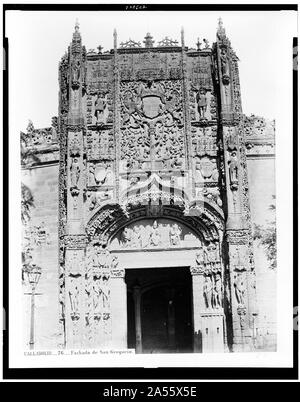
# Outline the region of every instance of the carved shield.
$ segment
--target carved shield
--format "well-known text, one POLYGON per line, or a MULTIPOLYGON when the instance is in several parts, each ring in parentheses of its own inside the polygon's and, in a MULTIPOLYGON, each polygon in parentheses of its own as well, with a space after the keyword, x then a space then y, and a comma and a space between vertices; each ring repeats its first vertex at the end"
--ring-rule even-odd
POLYGON ((201 159, 200 164, 200 169, 201 173, 204 178, 210 178, 212 175, 215 165, 209 158, 205 157, 201 159))
POLYGON ((160 114, 160 109, 161 101, 160 97, 154 96, 148 96, 143 98, 143 107, 142 105, 144 115, 149 118, 152 119, 156 117, 160 114))

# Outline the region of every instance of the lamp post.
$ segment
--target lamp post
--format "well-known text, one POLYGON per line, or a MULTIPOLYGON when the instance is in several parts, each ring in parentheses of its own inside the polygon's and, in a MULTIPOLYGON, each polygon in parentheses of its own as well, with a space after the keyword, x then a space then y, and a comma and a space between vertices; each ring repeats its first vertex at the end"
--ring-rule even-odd
POLYGON ((41 274, 41 268, 35 265, 32 265, 32 268, 28 269, 27 273, 28 277, 28 281, 31 286, 31 311, 30 332, 30 339, 29 343, 31 351, 34 347, 34 320, 35 300, 35 290, 40 278, 41 274))

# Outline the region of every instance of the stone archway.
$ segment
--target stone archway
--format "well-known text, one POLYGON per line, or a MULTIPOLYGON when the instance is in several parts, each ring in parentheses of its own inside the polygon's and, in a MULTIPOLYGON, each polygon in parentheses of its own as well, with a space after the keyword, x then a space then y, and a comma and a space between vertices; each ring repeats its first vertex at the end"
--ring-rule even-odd
POLYGON ((86 236, 70 236, 65 239, 67 246, 65 258, 68 275, 65 284, 65 295, 66 339, 67 345, 73 347, 79 344, 94 347, 111 347, 124 350, 128 347, 127 336, 127 296, 126 271, 134 269, 142 270, 147 269, 177 268, 188 269, 192 277, 192 303, 193 315, 194 351, 206 351, 219 350, 223 341, 223 308, 222 301, 217 305, 215 300, 223 300, 224 287, 224 275, 222 255, 222 218, 207 204, 200 215, 185 215, 183 207, 170 205, 164 206, 137 205, 124 211, 118 204, 106 204, 90 218, 86 228, 86 236), (145 234, 140 239, 136 226, 145 234), (218 298, 214 293, 218 290, 218 298), (211 303, 206 303, 208 297, 211 303))
MULTIPOLYGON (((119 284, 120 288, 115 292, 120 296, 123 291, 122 300, 128 295, 125 289, 128 283, 125 278, 130 276, 129 272, 133 270, 141 273, 134 278, 139 282, 143 272, 148 275, 151 270, 156 272, 159 278, 161 270, 169 270, 169 274, 176 269, 188 269, 191 276, 191 290, 190 294, 193 314, 192 323, 194 336, 193 343, 193 350, 198 352, 203 351, 220 351, 224 349, 224 343, 223 274, 223 267, 220 238, 215 238, 211 229, 209 241, 207 232, 196 233, 188 222, 184 223, 177 217, 148 217, 133 219, 120 227, 113 237, 109 241, 108 246, 112 255, 117 256, 119 270, 122 274, 118 281, 114 280, 114 285, 119 284)), ((116 320, 119 325, 115 330, 120 334, 116 338, 125 340, 127 338, 128 322, 125 323, 124 316, 129 313, 126 307, 121 308, 116 297, 116 306, 120 315, 120 320, 116 320), (119 323, 123 321, 123 327, 119 323)), ((138 352, 149 349, 143 345, 142 335, 143 325, 139 321, 139 330, 136 330, 136 342, 138 352)), ((134 313, 137 326, 137 320, 141 321, 143 314, 140 306, 134 306, 139 311, 134 313)), ((133 291, 134 285, 141 286, 136 284, 131 284, 133 291)), ((160 348, 168 349, 165 345, 160 348)), ((177 287, 173 285, 173 290, 177 287)))
POLYGON ((188 267, 170 267, 168 268, 160 268, 130 269, 126 270, 125 280, 127 287, 128 348, 135 348, 137 353, 180 353, 193 351, 193 328, 192 305, 192 278, 188 267))

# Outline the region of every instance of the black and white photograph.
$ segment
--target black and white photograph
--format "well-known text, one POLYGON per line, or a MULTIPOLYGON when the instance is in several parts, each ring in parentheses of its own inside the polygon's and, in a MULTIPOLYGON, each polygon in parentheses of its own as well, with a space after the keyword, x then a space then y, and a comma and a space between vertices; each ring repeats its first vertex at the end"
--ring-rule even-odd
POLYGON ((293 298, 293 233, 293 71, 297 69, 297 49, 293 40, 297 35, 297 11, 293 9, 264 10, 188 9, 152 9, 148 4, 124 4, 117 8, 65 10, 14 9, 5 11, 5 37, 7 41, 8 96, 9 218, 9 360, 11 368, 108 367, 293 367, 293 338, 296 328, 297 307, 293 298))

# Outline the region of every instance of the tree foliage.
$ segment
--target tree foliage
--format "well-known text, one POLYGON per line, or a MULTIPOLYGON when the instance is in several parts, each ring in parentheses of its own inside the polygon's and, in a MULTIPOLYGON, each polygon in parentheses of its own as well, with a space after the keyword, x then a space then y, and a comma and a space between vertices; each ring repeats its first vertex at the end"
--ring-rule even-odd
MULTIPOLYGON (((29 132, 25 133, 21 132, 20 144, 21 146, 21 156, 20 154, 21 161, 21 166, 28 167, 35 163, 41 162, 36 153, 35 147, 29 146, 29 132)), ((30 188, 23 183, 21 183, 21 218, 23 225, 30 220, 30 212, 34 205, 34 198, 30 189, 30 188)), ((31 126, 33 130, 33 124, 30 122, 31 126)))
POLYGON ((265 251, 267 258, 270 263, 270 269, 276 269, 277 263, 276 235, 276 226, 275 213, 276 209, 275 202, 275 196, 272 196, 274 202, 269 206, 269 210, 274 214, 274 218, 270 221, 263 225, 254 224, 254 240, 259 240, 259 246, 263 247, 265 251))
MULTIPOLYGON (((30 132, 25 133, 21 132, 20 145, 20 156, 21 166, 25 167, 29 167, 36 163, 40 163, 40 160, 36 154, 36 149, 29 145, 29 140, 30 132)), ((30 221, 31 217, 31 211, 34 206, 34 198, 31 189, 23 183, 21 181, 21 220, 24 226, 30 221)), ((29 271, 35 266, 32 262, 31 249, 28 244, 24 245, 23 243, 22 258, 22 281, 24 281, 24 274, 29 271)), ((29 124, 32 132, 33 128, 34 129, 31 121, 29 124)))

